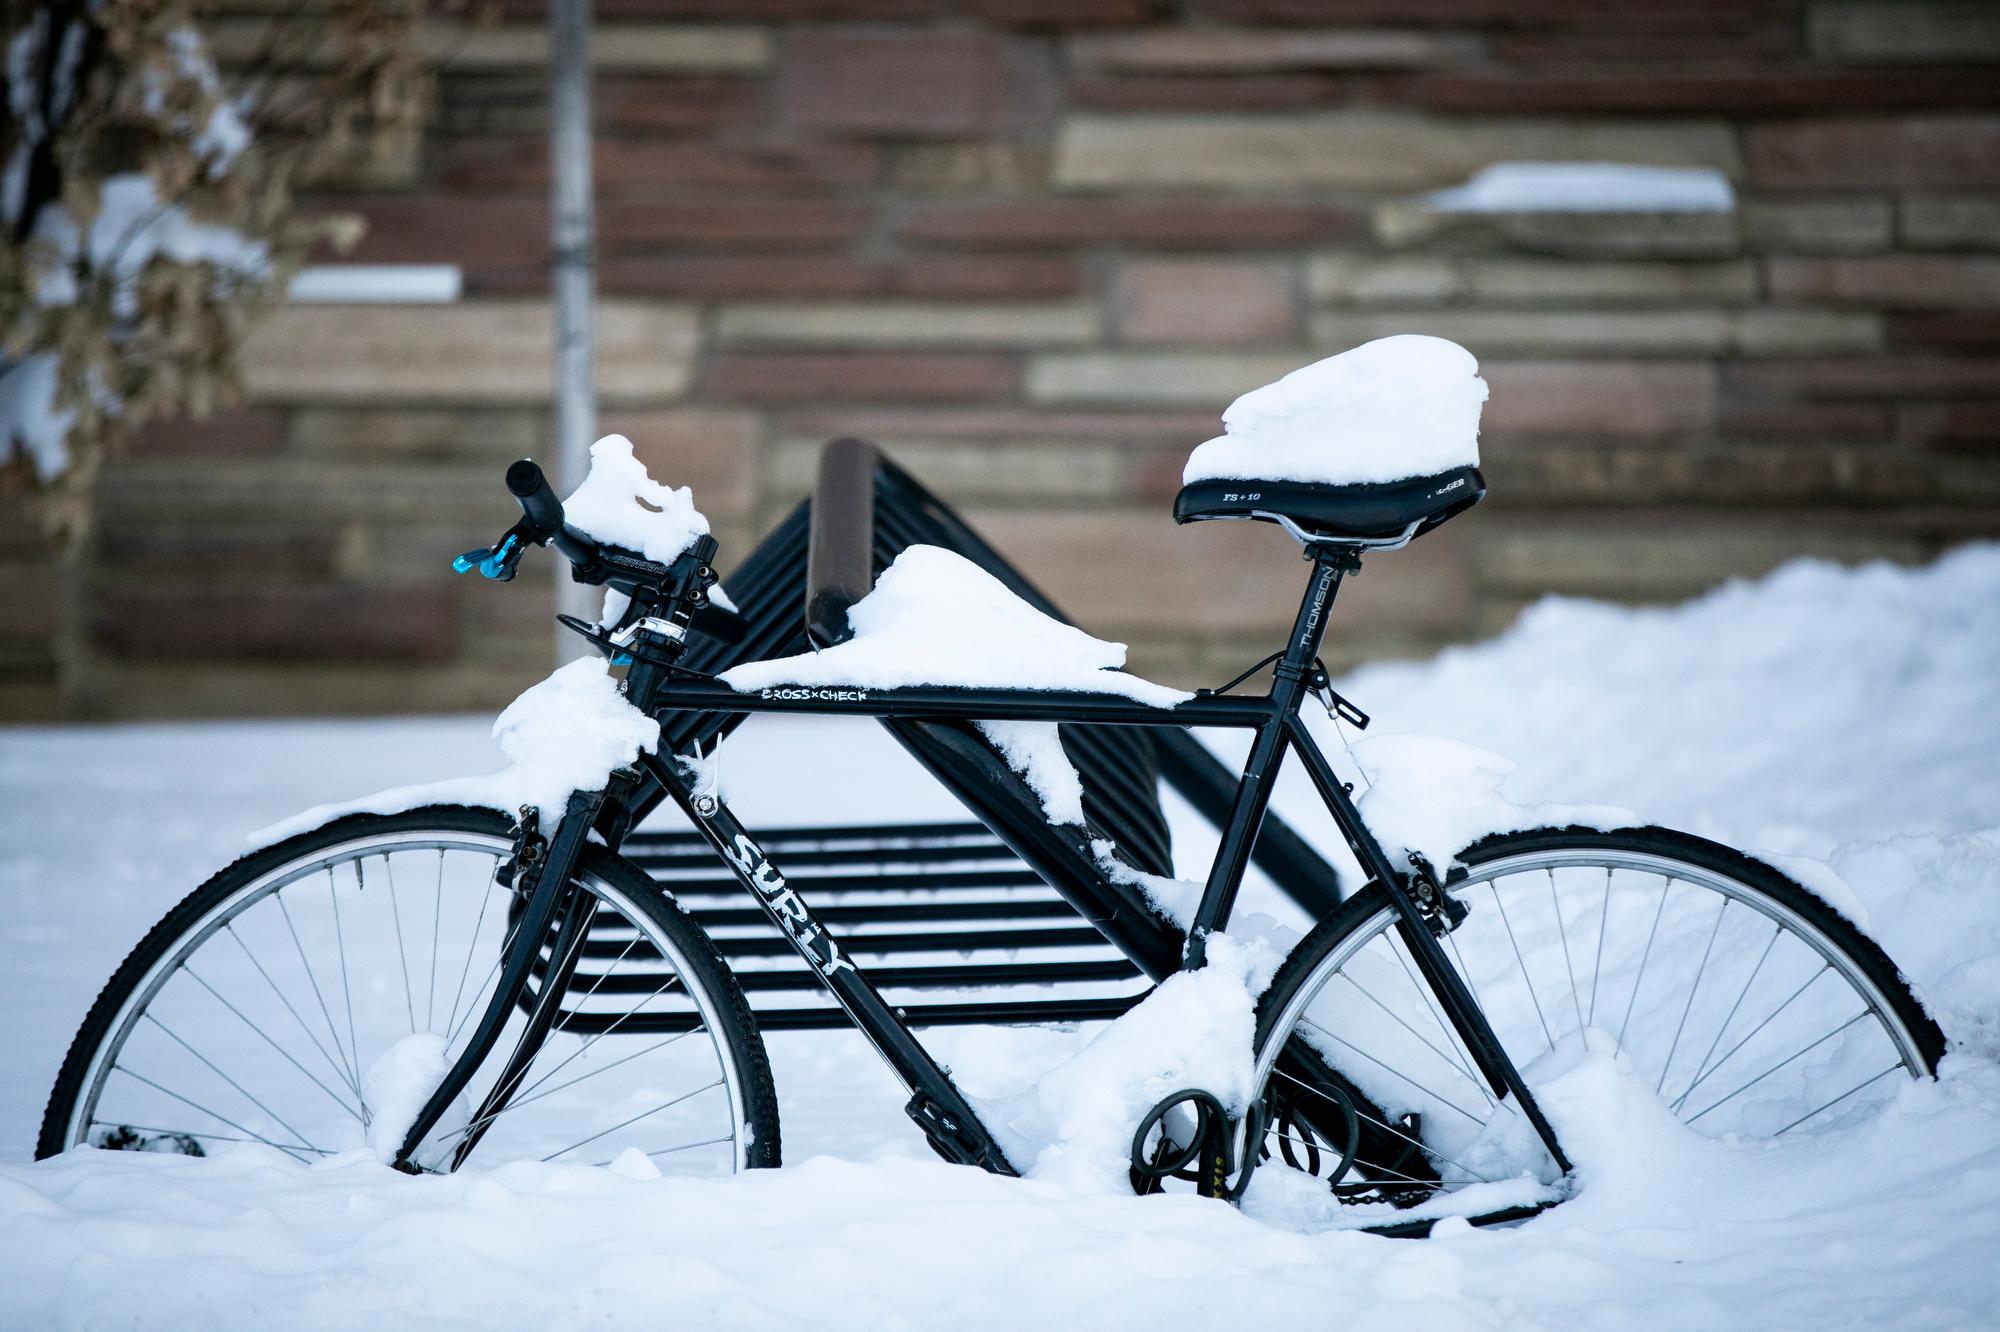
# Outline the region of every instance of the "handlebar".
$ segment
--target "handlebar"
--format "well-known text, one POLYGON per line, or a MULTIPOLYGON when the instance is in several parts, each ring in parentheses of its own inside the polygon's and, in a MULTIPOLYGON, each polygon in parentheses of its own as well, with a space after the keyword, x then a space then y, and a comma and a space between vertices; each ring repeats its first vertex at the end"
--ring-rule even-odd
POLYGON ((540 468, 532 460, 522 459, 509 466, 505 475, 506 486, 518 501, 525 517, 535 530, 534 540, 547 541, 563 531, 564 524, 563 504, 548 483, 540 468))
MULTIPOLYGON (((492 548, 467 552, 453 560, 453 568, 462 573, 477 568, 484 576, 499 581, 511 581, 523 551, 530 544, 550 544, 571 562, 576 582, 609 586, 635 596, 649 586, 658 588, 671 571, 621 548, 602 544, 565 523, 563 504, 536 463, 523 458, 508 467, 504 483, 521 507, 523 518, 492 548)), ((732 644, 741 641, 748 629, 740 615, 709 602, 704 588, 715 579, 709 568, 715 548, 712 538, 702 538, 707 545, 694 551, 704 582, 695 588, 693 627, 732 644)))
POLYGON ((581 576, 583 571, 596 569, 605 549, 590 537, 566 525, 562 501, 549 485, 543 472, 531 459, 521 459, 510 465, 505 476, 506 486, 522 508, 525 541, 551 544, 578 569, 581 581, 600 582, 604 580, 581 576))

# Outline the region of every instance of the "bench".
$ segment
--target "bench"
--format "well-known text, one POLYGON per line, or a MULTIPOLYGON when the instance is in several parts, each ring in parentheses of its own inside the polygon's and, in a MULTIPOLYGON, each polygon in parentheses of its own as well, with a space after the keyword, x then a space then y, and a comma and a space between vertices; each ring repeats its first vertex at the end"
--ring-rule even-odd
MULTIPOLYGON (((1116 1017, 1179 964, 1178 941, 1135 887, 1110 881, 1096 862, 1090 842, 1107 837, 1134 870, 1171 876, 1171 840, 1158 795, 1163 780, 1213 823, 1225 819, 1238 778, 1191 735, 1174 729, 1062 725, 1061 740, 1083 782, 1087 829, 1051 827, 1033 794, 974 727, 884 718, 889 733, 978 817, 966 822, 758 830, 764 849, 913 1025, 1078 1021, 1116 1017)), ((740 644, 695 639, 683 664, 713 674, 741 661, 796 654, 845 636, 847 610, 903 548, 920 543, 942 546, 972 560, 1047 615, 1066 618, 951 509, 871 444, 846 438, 826 446, 814 491, 723 582, 749 627, 740 644)), ((749 903, 696 833, 638 830, 624 838, 623 853, 664 884, 709 931, 743 983, 762 1027, 774 1029, 840 1026, 845 1020, 775 928, 749 903)), ((1271 815, 1258 838, 1254 860, 1303 910, 1322 916, 1338 901, 1335 872, 1296 832, 1271 815)), ((669 716, 662 737, 677 753, 713 744, 742 720, 742 716, 669 716)))

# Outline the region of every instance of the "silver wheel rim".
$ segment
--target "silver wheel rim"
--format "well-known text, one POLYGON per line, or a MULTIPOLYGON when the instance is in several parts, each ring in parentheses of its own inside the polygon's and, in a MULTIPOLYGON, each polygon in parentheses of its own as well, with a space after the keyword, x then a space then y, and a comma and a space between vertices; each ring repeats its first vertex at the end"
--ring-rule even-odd
MULTIPOLYGON (((1681 1122, 1702 1132, 1774 1137, 1841 1118, 1893 1092, 1896 1071, 1915 1078, 1929 1073, 1923 1049, 1885 993, 1811 920, 1746 883, 1668 855, 1578 847, 1518 853, 1478 865, 1449 891, 1474 911, 1466 925, 1445 939, 1446 950, 1533 1084, 1532 1061, 1589 1041, 1609 1023, 1614 1047, 1681 1122), (1558 922, 1552 941, 1522 918, 1530 906, 1558 922), (1483 915, 1481 960, 1470 959, 1470 930, 1483 915), (1630 926, 1643 931, 1641 943, 1626 937, 1606 947, 1630 926), (1798 1114, 1779 1111, 1796 1089, 1798 1114)), ((1258 1054, 1253 1084, 1267 1100, 1279 1056, 1294 1032, 1384 1105, 1400 1108, 1421 1100, 1423 1155, 1446 1182, 1503 1181, 1466 1157, 1464 1120, 1493 1122, 1494 1099, 1417 979, 1386 905, 1341 939, 1285 1004, 1258 1054), (1374 1018, 1367 1038, 1341 1028, 1359 1010, 1374 1018), (1400 984, 1392 996, 1382 977, 1400 984)))
MULTIPOLYGON (((403 1020, 411 1036, 430 1031, 454 1055, 483 1009, 498 969, 497 944, 506 938, 506 891, 491 885, 491 868, 512 851, 508 838, 479 832, 435 829, 355 835, 263 873, 205 912, 134 984, 92 1056, 65 1130, 66 1147, 92 1141, 93 1131, 129 1126, 150 1149, 172 1149, 173 1134, 187 1134, 207 1149, 256 1141, 305 1162, 356 1146, 351 1129, 328 1138, 332 1104, 368 1131, 365 1073, 387 1045, 371 1040, 403 1020), (200 1067, 214 1102, 122 1062, 141 1031, 179 1053, 182 1073, 200 1067), (106 1102, 107 1086, 135 1081, 151 1088, 151 1105, 178 1105, 179 1119, 135 1124, 106 1102), (178 1002, 204 999, 211 1025, 192 1034, 185 1011, 170 1020, 153 1009, 171 991, 178 1002), (251 1067, 281 1077, 286 1102, 239 1071, 245 1048, 265 1056, 251 1067), (437 865, 432 894, 397 878, 420 860, 437 865), (303 915, 334 930, 335 945, 298 918, 305 893, 328 901, 303 915), (300 1100, 315 1106, 317 1137, 287 1113, 300 1100), (351 933, 392 921, 394 945, 351 933), (488 886, 475 906, 467 895, 481 863, 488 886), (208 1046, 220 1038, 240 1060, 233 1066, 208 1046), (218 981, 210 964, 227 960, 229 984, 218 981), (254 917, 261 947, 245 941, 254 917), (342 907, 366 907, 351 921, 342 907), (458 892, 445 902, 447 877, 458 892)), ((587 873, 579 880, 598 902, 587 956, 565 998, 566 1012, 602 1018, 599 1027, 555 1030, 515 1081, 509 1103, 486 1123, 441 1126, 434 1148, 447 1154, 469 1126, 489 1134, 472 1155, 496 1161, 519 1155, 604 1164, 627 1146, 637 1146, 663 1170, 730 1171, 747 1168, 751 1140, 740 1076, 722 1039, 718 1012, 680 947, 619 887, 587 873), (529 1122, 552 1126, 572 1112, 579 1116, 567 1135, 551 1133, 550 1152, 507 1150, 529 1122), (697 1116, 714 1131, 643 1148, 649 1130, 697 1116), (677 1084, 649 1108, 633 1095, 649 1077, 677 1084), (648 1017, 690 1029, 647 1035, 648 1017), (685 1079, 706 1051, 708 1076, 685 1079), (625 1109, 591 1109, 605 1095, 625 1109)), ((472 1087, 471 1105, 494 1080, 521 1024, 518 1008, 472 1087)))

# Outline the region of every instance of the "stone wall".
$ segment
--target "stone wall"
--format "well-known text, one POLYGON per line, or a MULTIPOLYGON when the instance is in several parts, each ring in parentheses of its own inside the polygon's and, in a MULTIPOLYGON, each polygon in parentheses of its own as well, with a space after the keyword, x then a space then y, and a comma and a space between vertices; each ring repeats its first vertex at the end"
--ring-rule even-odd
MULTIPOLYGON (((1284 536, 1258 524, 1175 529, 1166 516, 1182 458, 1233 395, 1326 353, 1390 331, 1438 332, 1472 348, 1493 384, 1483 443, 1492 496, 1471 516, 1370 567, 1343 599, 1336 655, 1408 654, 1493 632, 1548 591, 1640 600, 1677 598, 1797 555, 1915 560, 2000 525, 2000 5, 1821 0, 597 0, 603 426, 631 433, 659 475, 688 484, 738 554, 806 489, 817 444, 843 431, 872 436, 953 500, 1083 623, 1133 643, 1138 667, 1174 681, 1210 681, 1264 650, 1293 607, 1301 574, 1284 536), (1604 161, 1717 168, 1737 186, 1732 213, 1440 215, 1419 197, 1500 160, 1604 161)), ((462 265, 467 296, 454 306, 287 308, 256 333, 246 370, 255 405, 235 416, 152 431, 105 482, 103 540, 82 595, 91 656, 59 691, 46 644, 59 605, 53 577, 16 533, 0 564, 0 705, 16 716, 379 711, 493 706, 546 667, 548 593, 539 575, 510 589, 450 578, 444 561, 510 520, 499 471, 515 455, 548 452, 546 161, 540 6, 504 0, 500 27, 435 34, 436 106, 429 131, 334 200, 371 222, 355 261, 462 265)))

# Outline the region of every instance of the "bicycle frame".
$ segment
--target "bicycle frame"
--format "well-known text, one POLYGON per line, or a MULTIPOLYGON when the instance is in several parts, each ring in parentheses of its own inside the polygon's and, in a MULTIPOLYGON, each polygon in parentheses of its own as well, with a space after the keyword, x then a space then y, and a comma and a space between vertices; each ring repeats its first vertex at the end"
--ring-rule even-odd
MULTIPOLYGON (((1209 935, 1226 928, 1287 749, 1296 751, 1320 797, 1367 875, 1384 886, 1400 917, 1398 932, 1495 1096, 1512 1096, 1564 1173, 1570 1168, 1548 1123, 1473 997, 1440 946, 1442 893, 1426 871, 1400 872, 1366 826, 1349 793, 1298 715, 1306 696, 1327 683, 1316 659, 1339 584, 1361 561, 1351 547, 1312 543, 1305 548, 1314 569, 1269 690, 1261 695, 1204 694, 1167 708, 1094 693, 1009 689, 906 687, 887 690, 799 685, 742 693, 710 678, 690 678, 644 658, 634 663, 625 686, 633 703, 655 716, 688 710, 733 714, 790 713, 933 721, 1022 720, 1112 725, 1231 728, 1253 732, 1250 752, 1190 929, 1183 941, 1165 922, 1122 920, 1106 934, 1157 979, 1171 970, 1202 967, 1209 935)), ((663 797, 673 799, 912 1094, 906 1109, 944 1158, 1005 1174, 1018 1173, 950 1077, 816 917, 721 799, 697 789, 689 771, 675 759, 643 756, 640 771, 617 775, 606 797, 576 796, 554 835, 522 917, 546 930, 575 857, 604 804, 625 811, 618 832, 663 797)), ((490 1051, 507 1010, 520 1001, 538 944, 523 938, 512 952, 480 1032, 411 1127, 398 1162, 404 1164, 490 1051)), ((557 987, 549 983, 537 997, 530 1030, 557 987)), ((1097 903, 1075 902, 1086 917, 1098 920, 1097 903)), ((554 945, 558 959, 569 941, 567 932, 554 945)))

